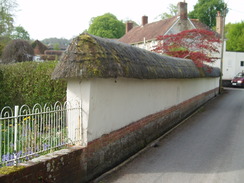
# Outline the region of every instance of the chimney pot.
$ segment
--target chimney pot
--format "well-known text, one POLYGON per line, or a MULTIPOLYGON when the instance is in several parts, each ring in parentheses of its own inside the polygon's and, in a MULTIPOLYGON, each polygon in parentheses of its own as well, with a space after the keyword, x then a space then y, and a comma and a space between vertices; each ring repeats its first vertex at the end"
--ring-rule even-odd
POLYGON ((148 16, 142 16, 142 26, 146 25, 147 23, 148 25, 148 16))

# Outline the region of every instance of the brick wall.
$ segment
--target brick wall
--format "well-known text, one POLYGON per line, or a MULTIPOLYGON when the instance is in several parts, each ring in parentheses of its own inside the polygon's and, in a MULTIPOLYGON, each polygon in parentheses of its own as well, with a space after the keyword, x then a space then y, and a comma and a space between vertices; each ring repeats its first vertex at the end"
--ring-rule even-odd
POLYGON ((0 183, 19 183, 50 182, 71 183, 86 182, 102 174, 125 160, 143 148, 149 143, 159 137, 193 112, 199 107, 210 99, 217 95, 219 89, 217 88, 201 94, 168 109, 160 112, 149 115, 122 128, 104 135, 98 139, 89 142, 87 148, 77 147, 72 147, 69 149, 59 151, 36 159, 23 164, 26 168, 8 175, 0 175, 0 183))

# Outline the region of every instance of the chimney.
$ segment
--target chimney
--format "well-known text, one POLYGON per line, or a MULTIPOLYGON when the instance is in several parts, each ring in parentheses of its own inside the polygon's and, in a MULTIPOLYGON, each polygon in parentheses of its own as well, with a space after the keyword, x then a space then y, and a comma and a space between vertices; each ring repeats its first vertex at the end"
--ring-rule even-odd
POLYGON ((187 13, 187 4, 184 0, 184 2, 179 2, 178 5, 178 17, 179 15, 181 20, 186 20, 188 16, 187 13))
POLYGON ((221 36, 222 34, 222 33, 223 29, 222 31, 223 25, 223 17, 220 12, 221 11, 217 11, 216 22, 216 32, 220 34, 221 36))
POLYGON ((128 33, 133 27, 133 23, 128 21, 127 23, 126 21, 126 33, 128 33))
POLYGON ((142 16, 142 26, 146 25, 147 23, 148 25, 148 16, 142 16))

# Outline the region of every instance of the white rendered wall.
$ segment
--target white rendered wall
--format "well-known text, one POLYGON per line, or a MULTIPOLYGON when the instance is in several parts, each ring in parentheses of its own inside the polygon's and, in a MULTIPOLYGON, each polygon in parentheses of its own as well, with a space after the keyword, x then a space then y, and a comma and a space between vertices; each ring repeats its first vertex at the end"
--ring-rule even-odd
POLYGON ((77 114, 77 110, 71 111, 71 113, 69 113, 68 120, 68 124, 69 133, 68 135, 70 140, 74 141, 82 136, 82 143, 78 145, 82 145, 86 146, 87 142, 87 134, 89 115, 90 94, 90 87, 91 83, 86 80, 85 80, 72 79, 68 81, 67 88, 67 101, 71 103, 71 105, 76 102, 80 102, 82 109, 79 114, 77 114), (79 133, 81 134, 77 134, 77 132, 79 133), (81 131, 78 130, 81 129, 81 131))
MULTIPOLYGON (((241 66, 241 61, 244 61, 244 52, 238 52, 230 51, 226 51, 226 40, 224 43, 223 64, 223 79, 226 80, 230 80, 240 72, 244 71, 244 66, 241 66)), ((211 65, 211 66, 220 68, 221 63, 219 58, 215 63, 211 65)), ((221 56, 217 54, 214 56, 219 57, 221 56)), ((219 51, 221 51, 220 49, 219 51)))
POLYGON ((219 82, 219 78, 184 79, 172 79, 144 80, 134 79, 118 78, 115 83, 115 79, 93 79, 89 81, 82 81, 74 80, 68 83, 68 95, 67 93, 68 100, 81 97, 83 110, 83 121, 88 127, 87 137, 88 142, 100 137, 104 134, 107 134, 115 130, 119 129, 148 115, 164 110, 180 103, 193 97, 218 87, 219 82))
POLYGON ((244 52, 226 52, 228 51, 224 52, 223 67, 223 79, 231 79, 240 72, 244 71, 244 67, 240 65, 241 61, 244 61, 244 52))

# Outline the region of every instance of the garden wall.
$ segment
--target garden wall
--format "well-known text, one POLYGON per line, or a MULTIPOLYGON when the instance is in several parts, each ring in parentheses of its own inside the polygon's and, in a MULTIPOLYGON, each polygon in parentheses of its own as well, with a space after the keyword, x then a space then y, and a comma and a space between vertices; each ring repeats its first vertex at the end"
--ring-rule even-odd
MULTIPOLYGON (((219 90, 218 86, 220 73, 219 69, 213 68, 209 72, 209 68, 197 68, 191 60, 173 58, 164 56, 136 48, 110 40, 103 39, 88 34, 84 34, 77 37, 69 47, 53 74, 54 79, 64 78, 68 81, 67 94, 67 100, 81 100, 82 104, 82 121, 83 135, 86 147, 75 146, 66 150, 62 150, 28 162, 23 169, 5 176, 0 176, 0 182, 58 182, 62 183, 79 182, 86 182, 102 174, 125 160, 143 148, 148 144, 162 135, 176 125, 209 100, 217 95, 219 90)), ((73 124, 77 125, 74 119, 73 124)), ((74 125, 70 123, 67 125, 74 125)))
POLYGON ((143 80, 123 78, 111 79, 106 79, 96 78, 98 79, 84 80, 70 80, 68 83, 67 97, 69 101, 76 100, 81 100, 83 108, 83 124, 86 124, 87 134, 87 142, 89 142, 111 132, 124 127, 144 117, 170 108, 201 94, 218 88, 219 82, 219 78, 207 78, 185 79, 161 79, 143 80))
MULTIPOLYGON (((24 168, 16 172, 11 173, 7 175, 0 175, 0 183, 20 183, 24 182, 28 183, 37 182, 57 182, 61 183, 80 182, 86 182, 98 176, 112 168, 128 158, 143 148, 152 141, 162 135, 185 118, 204 103, 218 94, 218 87, 204 92, 166 109, 151 114, 138 119, 125 126, 104 134, 94 140, 91 140, 86 147, 75 146, 65 150, 61 150, 30 161, 25 164, 20 164, 26 168, 24 168)), ((88 127, 88 134, 93 130, 98 129, 93 126, 101 127, 103 131, 106 127, 110 130, 114 127, 117 121, 123 121, 117 118, 111 127, 109 123, 106 123, 101 124, 99 119, 96 124, 88 124, 92 127, 88 127)), ((127 118, 125 113, 118 108, 118 113, 120 112, 122 117, 127 118)), ((131 111, 134 112, 133 108, 128 107, 131 111)), ((111 113, 107 113, 107 119, 109 117, 111 113)), ((112 111, 116 111, 114 105, 112 111)), ((165 98, 167 100, 162 100, 163 103, 168 100, 165 98)), ((90 114, 91 118, 95 117, 90 114)), ((169 90, 168 93, 172 93, 169 90)))

